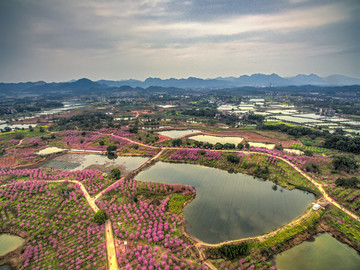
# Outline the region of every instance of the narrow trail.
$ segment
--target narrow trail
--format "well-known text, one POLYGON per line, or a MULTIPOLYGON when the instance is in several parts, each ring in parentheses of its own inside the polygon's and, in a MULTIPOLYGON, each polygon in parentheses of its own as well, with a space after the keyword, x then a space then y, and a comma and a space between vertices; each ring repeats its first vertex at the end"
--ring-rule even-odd
POLYGON ((119 269, 116 256, 116 251, 114 241, 113 232, 110 220, 106 220, 105 225, 105 231, 106 241, 108 260, 108 264, 109 270, 115 270, 119 269))

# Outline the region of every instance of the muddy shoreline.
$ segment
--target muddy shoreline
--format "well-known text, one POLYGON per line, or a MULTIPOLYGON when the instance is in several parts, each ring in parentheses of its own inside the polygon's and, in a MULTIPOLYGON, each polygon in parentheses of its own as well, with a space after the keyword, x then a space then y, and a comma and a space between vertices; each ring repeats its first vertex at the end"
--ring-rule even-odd
POLYGON ((30 238, 30 236, 29 232, 19 230, 12 227, 3 227, 1 228, 0 229, 0 233, 6 233, 18 236, 24 239, 25 240, 24 245, 23 245, 16 249, 2 256, 0 256, 0 266, 4 265, 8 265, 13 269, 19 269, 23 262, 23 253, 28 242, 30 238))

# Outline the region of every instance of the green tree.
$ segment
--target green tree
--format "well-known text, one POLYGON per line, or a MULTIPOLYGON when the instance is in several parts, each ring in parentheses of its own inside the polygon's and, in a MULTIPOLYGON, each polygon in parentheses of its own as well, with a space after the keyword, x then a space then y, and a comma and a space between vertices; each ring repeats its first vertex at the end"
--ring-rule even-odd
POLYGON ((335 182, 336 185, 338 186, 342 186, 348 188, 358 188, 358 184, 359 182, 357 178, 355 177, 353 177, 349 179, 342 178, 338 178, 335 182))
POLYGON ((222 149, 223 148, 223 144, 222 144, 218 142, 214 145, 215 150, 216 149, 222 149))
POLYGON ((45 132, 45 128, 41 126, 39 129, 39 130, 41 133, 45 132))
POLYGON ((354 170, 358 169, 358 166, 355 159, 352 157, 340 156, 336 156, 333 160, 332 164, 333 164, 335 170, 348 172, 349 173, 354 170))
POLYGON ((15 139, 20 140, 24 138, 24 134, 20 133, 16 133, 15 138, 15 139))
POLYGON ((107 147, 107 151, 108 155, 111 154, 115 154, 117 150, 117 146, 115 145, 110 145, 107 147))
POLYGON ((180 139, 176 139, 172 142, 172 146, 175 146, 173 147, 178 146, 182 145, 182 140, 180 139))
POLYGON ((120 179, 121 175, 121 171, 117 168, 113 168, 111 171, 111 177, 116 179, 120 179))
POLYGON ((237 146, 238 149, 241 150, 245 147, 244 146, 242 143, 239 143, 237 146))
POLYGON ((95 214, 93 218, 93 221, 99 225, 100 225, 104 224, 107 219, 107 216, 105 211, 101 209, 99 210, 95 213, 95 214))
POLYGON ((233 154, 228 154, 227 156, 227 160, 232 163, 239 163, 240 159, 239 157, 233 154))
POLYGON ((219 249, 220 252, 223 256, 224 257, 228 259, 233 260, 239 257, 243 257, 249 255, 250 251, 249 246, 247 242, 242 242, 238 244, 222 245, 219 249))

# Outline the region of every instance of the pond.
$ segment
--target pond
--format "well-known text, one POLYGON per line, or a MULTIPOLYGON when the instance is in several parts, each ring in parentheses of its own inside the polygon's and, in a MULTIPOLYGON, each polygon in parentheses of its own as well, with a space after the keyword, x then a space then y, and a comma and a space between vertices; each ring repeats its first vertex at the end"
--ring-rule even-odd
POLYGON ((166 136, 175 139, 173 138, 177 138, 194 133, 200 132, 200 130, 167 130, 169 131, 164 131, 158 132, 158 134, 166 136))
POLYGON ((43 164, 41 167, 50 168, 64 169, 71 170, 78 170, 89 169, 98 170, 104 172, 110 172, 112 168, 118 168, 121 170, 122 174, 127 173, 137 168, 149 159, 145 157, 120 156, 115 159, 109 159, 105 156, 92 154, 76 154, 70 153, 55 158, 43 164))
POLYGON ((297 246, 294 247, 281 253, 275 257, 275 261, 280 270, 299 270, 308 269, 319 270, 338 269, 355 270, 359 269, 360 263, 360 256, 354 249, 336 240, 336 239, 325 233, 315 237, 315 241, 310 242, 306 241, 297 246))
POLYGON ((220 143, 223 144, 228 143, 232 143, 236 145, 242 142, 244 138, 240 137, 225 137, 206 135, 195 135, 188 138, 191 139, 198 141, 204 142, 208 142, 212 144, 220 143))
POLYGON ((187 232, 205 242, 210 243, 217 243, 225 241, 260 235, 269 232, 301 215, 304 211, 314 200, 314 195, 298 190, 286 190, 279 187, 275 189, 272 182, 244 174, 231 174, 226 171, 197 165, 159 162, 135 176, 136 180, 182 184, 195 186, 197 195, 195 199, 184 208, 184 212, 187 232))
POLYGON ((18 236, 9 234, 0 234, 0 256, 2 256, 8 253, 9 252, 14 250, 21 246, 25 243, 25 240, 22 238, 18 236))

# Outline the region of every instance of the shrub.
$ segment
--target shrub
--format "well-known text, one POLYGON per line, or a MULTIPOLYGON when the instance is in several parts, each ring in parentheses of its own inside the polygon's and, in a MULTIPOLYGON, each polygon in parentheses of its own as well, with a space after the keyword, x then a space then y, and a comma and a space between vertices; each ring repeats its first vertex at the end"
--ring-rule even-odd
POLYGON ((112 155, 116 153, 117 147, 116 145, 110 145, 107 147, 107 151, 108 155, 112 155))
POLYGON ((182 140, 180 139, 176 139, 172 142, 172 146, 175 146, 173 147, 178 146, 182 145, 182 140))
POLYGON ((238 244, 236 244, 224 245, 219 248, 219 250, 223 257, 233 260, 239 257, 243 257, 249 255, 249 246, 247 242, 242 242, 238 244))
POLYGON ((241 150, 245 147, 244 146, 242 143, 239 143, 237 146, 238 149, 241 150))
POLYGON ((120 179, 121 175, 121 171, 117 168, 113 168, 111 171, 111 177, 115 179, 120 179))
POLYGON ((336 185, 339 186, 345 187, 348 188, 358 188, 358 184, 359 182, 357 178, 355 177, 353 177, 349 179, 342 178, 338 178, 335 182, 336 185))
POLYGON ((227 160, 232 163, 239 163, 240 159, 239 157, 233 154, 228 154, 227 156, 227 160))
POLYGON ((348 173, 354 170, 358 169, 358 165, 357 165, 355 160, 353 157, 351 158, 344 156, 337 156, 333 159, 333 163, 332 161, 335 170, 348 172, 348 173))
POLYGON ((100 210, 96 212, 93 218, 93 221, 99 225, 100 225, 104 224, 107 219, 107 216, 104 210, 100 209, 100 210))

